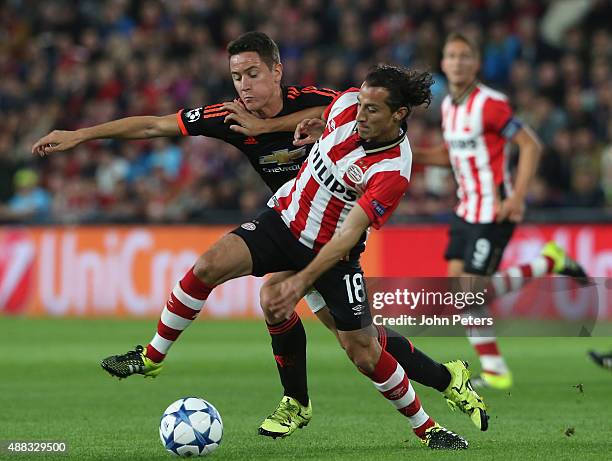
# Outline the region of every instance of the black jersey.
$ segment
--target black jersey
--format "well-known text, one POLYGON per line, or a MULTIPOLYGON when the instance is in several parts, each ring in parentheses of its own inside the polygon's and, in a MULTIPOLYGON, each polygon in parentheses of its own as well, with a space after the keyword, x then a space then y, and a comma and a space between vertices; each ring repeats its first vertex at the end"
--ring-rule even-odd
MULTIPOLYGON (((229 129, 230 123, 224 123, 225 117, 230 113, 222 109, 222 103, 202 107, 180 110, 177 114, 179 125, 183 135, 201 135, 220 139, 233 145, 246 155, 252 165, 271 190, 275 192, 282 185, 296 176, 311 147, 309 146, 297 147, 293 145, 293 132, 281 132, 267 133, 255 137, 242 135, 229 129)), ((274 117, 279 117, 313 107, 329 105, 338 93, 333 90, 316 88, 312 86, 307 87, 290 86, 282 88, 283 94, 283 109, 274 117)))

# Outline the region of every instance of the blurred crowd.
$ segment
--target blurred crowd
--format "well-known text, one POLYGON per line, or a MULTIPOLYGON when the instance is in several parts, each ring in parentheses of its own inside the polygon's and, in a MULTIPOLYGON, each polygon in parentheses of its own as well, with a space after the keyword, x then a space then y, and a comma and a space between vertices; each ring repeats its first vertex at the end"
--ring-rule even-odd
MULTIPOLYGON (((434 103, 428 110, 420 110, 409 120, 409 134, 412 145, 429 145, 440 142, 439 105, 446 92, 445 80, 439 69, 442 42, 449 32, 458 30, 474 39, 482 49, 481 79, 487 84, 509 94, 517 115, 535 129, 545 145, 544 154, 528 198, 530 207, 592 207, 595 213, 612 204, 612 38, 610 1, 440 0, 4 0, 0 8, 0 220, 12 222, 164 222, 211 221, 234 209, 249 217, 263 205, 270 193, 236 149, 214 139, 199 137, 142 141, 95 141, 79 146, 72 151, 42 158, 31 155, 32 142, 54 129, 75 129, 126 116, 171 114, 179 109, 224 101, 234 97, 225 48, 228 42, 247 30, 262 30, 279 43, 286 83, 343 89, 361 83, 369 66, 378 61, 430 69, 435 74, 434 103)), ((456 186, 447 169, 429 168, 413 176, 411 190, 399 209, 400 213, 441 217, 454 207, 456 186)))

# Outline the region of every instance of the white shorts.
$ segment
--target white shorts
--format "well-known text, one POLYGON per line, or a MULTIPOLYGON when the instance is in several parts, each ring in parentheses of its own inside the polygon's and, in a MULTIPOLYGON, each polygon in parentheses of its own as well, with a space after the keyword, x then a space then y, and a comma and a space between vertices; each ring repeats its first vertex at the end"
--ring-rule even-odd
POLYGON ((318 291, 313 289, 307 293, 304 298, 311 311, 315 314, 324 307, 326 306, 326 302, 318 291))

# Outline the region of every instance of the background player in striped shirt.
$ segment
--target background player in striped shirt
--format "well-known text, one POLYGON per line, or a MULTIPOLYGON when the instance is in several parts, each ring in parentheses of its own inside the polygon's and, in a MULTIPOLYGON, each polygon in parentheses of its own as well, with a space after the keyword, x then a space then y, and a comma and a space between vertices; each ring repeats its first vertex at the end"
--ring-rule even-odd
MULTIPOLYGON (((549 242, 543 249, 540 256, 528 264, 510 268, 502 273, 496 273, 505 248, 511 237, 516 224, 523 220, 528 186, 535 173, 541 149, 540 142, 531 129, 515 118, 506 96, 482 84, 477 77, 480 66, 479 49, 466 36, 456 33, 449 36, 444 45, 441 66, 448 80, 449 92, 442 104, 442 130, 445 144, 431 148, 415 148, 414 153, 415 163, 452 167, 458 187, 458 203, 450 227, 450 239, 445 255, 448 262, 448 277, 458 277, 458 289, 482 291, 486 286, 491 298, 517 289, 532 278, 555 273, 584 278, 585 274, 578 264, 553 242, 549 242), (513 186, 507 167, 507 142, 514 142, 520 150, 517 173, 513 186)), ((468 332, 468 338, 479 355, 483 373, 473 383, 506 390, 512 385, 512 375, 498 347, 493 328, 472 327, 468 332)))
MULTIPOLYGON (((296 124, 304 118, 320 117, 337 92, 313 87, 281 86, 282 68, 276 44, 263 33, 252 32, 243 35, 229 45, 230 69, 240 100, 187 109, 162 117, 145 116, 122 119, 76 131, 55 131, 36 142, 32 151, 43 155, 67 150, 85 141, 104 138, 136 139, 160 136, 201 135, 222 139, 240 149, 273 192, 296 175, 309 150, 305 143, 293 146, 293 132, 296 124)), ((136 373, 151 377, 159 374, 166 355, 172 345, 197 316, 213 287, 243 269, 235 264, 244 254, 244 244, 233 233, 224 237, 203 254, 194 267, 175 288, 162 313, 155 336, 146 348, 137 347, 135 351, 105 359, 101 365, 114 376, 126 377, 136 373), (207 289, 197 290, 201 279, 207 284, 207 289)), ((278 407, 261 425, 260 434, 272 436, 287 436, 310 421, 311 409, 307 386, 306 363, 306 335, 300 319, 296 314, 291 322, 268 326, 284 394, 278 407)), ((453 398, 450 383, 467 381, 465 367, 458 361, 444 365, 431 361, 403 337, 381 327, 379 331, 380 339, 386 350, 406 367, 414 369, 413 379, 443 392, 446 398, 453 398), (431 365, 429 373, 421 373, 420 364, 427 362, 431 365)), ((306 297, 309 307, 335 332, 334 323, 320 295, 310 292, 306 297)), ((474 423, 482 430, 480 418, 474 423)))

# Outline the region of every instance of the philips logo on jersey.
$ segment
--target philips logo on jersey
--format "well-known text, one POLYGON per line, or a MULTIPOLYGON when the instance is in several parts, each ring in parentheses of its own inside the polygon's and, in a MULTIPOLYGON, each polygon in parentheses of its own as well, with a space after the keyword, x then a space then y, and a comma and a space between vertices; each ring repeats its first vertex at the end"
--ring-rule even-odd
POLYGON ((312 169, 315 177, 319 180, 318 182, 333 194, 341 196, 342 199, 347 202, 353 202, 357 200, 358 196, 357 191, 348 187, 337 179, 333 173, 327 168, 323 159, 318 149, 315 151, 311 151, 312 157, 312 162, 308 164, 312 169))
POLYGON ((477 140, 475 139, 469 139, 467 140, 451 140, 450 139, 449 144, 452 149, 466 150, 467 149, 473 150, 477 148, 477 140))

